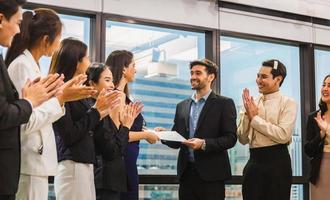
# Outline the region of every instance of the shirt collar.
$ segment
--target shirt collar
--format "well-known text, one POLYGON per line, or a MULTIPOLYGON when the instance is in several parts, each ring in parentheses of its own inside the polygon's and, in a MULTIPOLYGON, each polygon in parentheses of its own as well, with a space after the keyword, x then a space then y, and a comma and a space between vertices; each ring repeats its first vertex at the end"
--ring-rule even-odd
POLYGON ((27 49, 23 51, 23 53, 33 66, 34 70, 38 73, 40 73, 40 68, 36 61, 35 60, 31 53, 28 49, 27 49))
POLYGON ((264 95, 263 94, 261 98, 263 98, 261 99, 265 101, 266 100, 274 99, 280 97, 281 95, 280 91, 278 91, 276 92, 264 95))
MULTIPOLYGON (((212 89, 208 91, 204 96, 199 99, 199 102, 202 98, 205 102, 211 93, 212 91, 212 89)), ((195 91, 191 97, 191 98, 196 104, 198 102, 195 97, 196 96, 196 92, 195 91)))

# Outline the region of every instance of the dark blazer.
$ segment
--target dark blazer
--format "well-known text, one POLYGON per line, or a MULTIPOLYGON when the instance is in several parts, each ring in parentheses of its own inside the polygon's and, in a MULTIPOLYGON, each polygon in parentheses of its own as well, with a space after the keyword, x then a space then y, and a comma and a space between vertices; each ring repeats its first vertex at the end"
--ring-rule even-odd
POLYGON ((103 119, 101 124, 97 128, 94 132, 95 133, 94 137, 97 151, 102 157, 102 162, 98 163, 100 168, 95 176, 95 183, 97 189, 104 189, 119 192, 127 192, 127 176, 125 164, 124 159, 124 155, 126 147, 128 143, 128 137, 129 131, 128 127, 120 126, 118 130, 117 128, 109 116, 108 116, 103 119))
MULTIPOLYGON (((236 129, 237 131, 236 120, 236 111, 234 103, 232 99, 218 95, 213 92, 211 92, 200 114, 194 138, 198 138, 205 139, 206 145, 205 151, 201 150, 194 151, 195 167, 201 178, 206 181, 211 181, 226 180, 231 178, 231 170, 228 156, 227 149, 232 148, 235 144, 237 140, 236 129)), ((189 117, 191 104, 192 100, 190 98, 181 102, 177 105, 173 128, 171 129, 176 131, 186 138, 189 139, 189 117)), ((188 160, 188 146, 175 142, 171 142, 165 141, 165 144, 173 148, 180 148, 178 160, 177 171, 179 178, 181 177, 187 166, 188 160)))
POLYGON ((323 152, 324 142, 324 138, 321 138, 320 133, 320 129, 315 120, 314 117, 316 117, 318 111, 313 111, 315 112, 310 113, 308 117, 307 124, 307 141, 304 146, 304 150, 307 155, 311 158, 310 162, 311 166, 309 177, 311 183, 315 184, 316 183, 319 176, 320 166, 322 158, 323 152))
POLYGON ((0 195, 10 195, 15 194, 17 190, 19 177, 20 173, 20 125, 28 122, 30 116, 32 112, 32 108, 29 102, 23 99, 18 99, 18 94, 11 80, 10 79, 4 62, 2 56, 0 56, 0 125, 0 195))
POLYGON ((56 135, 56 140, 58 152, 58 161, 67 160, 71 160, 76 162, 85 163, 95 163, 96 160, 95 155, 95 151, 93 135, 93 131, 100 121, 100 117, 99 112, 95 109, 91 107, 87 99, 86 99, 65 103, 65 115, 53 124, 54 131, 56 135))

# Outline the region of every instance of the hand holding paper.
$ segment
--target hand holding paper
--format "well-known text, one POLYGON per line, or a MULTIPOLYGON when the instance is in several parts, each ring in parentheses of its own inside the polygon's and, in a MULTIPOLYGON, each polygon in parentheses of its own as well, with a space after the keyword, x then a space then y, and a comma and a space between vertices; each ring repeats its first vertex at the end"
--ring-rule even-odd
POLYGON ((146 131, 155 133, 161 140, 172 141, 178 142, 182 142, 186 141, 186 139, 178 133, 175 131, 157 131, 148 129, 147 131, 146 129, 146 131))

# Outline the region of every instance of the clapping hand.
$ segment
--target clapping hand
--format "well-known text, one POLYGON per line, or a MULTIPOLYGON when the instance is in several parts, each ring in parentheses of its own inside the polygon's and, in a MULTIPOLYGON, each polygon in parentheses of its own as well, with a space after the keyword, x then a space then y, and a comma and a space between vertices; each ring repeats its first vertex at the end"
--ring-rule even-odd
POLYGON ((66 102, 74 101, 82 99, 88 98, 96 94, 97 94, 97 90, 94 87, 90 86, 86 86, 82 84, 87 80, 87 76, 83 74, 81 74, 77 76, 68 81, 61 87, 59 91, 56 95, 61 105, 66 102))
POLYGON ((134 107, 133 103, 128 104, 130 105, 125 105, 123 111, 120 112, 119 116, 119 120, 122 125, 130 129, 135 119, 135 116, 139 115, 135 113, 138 111, 134 107))
POLYGON ((32 81, 28 80, 22 89, 22 97, 25 99, 29 100, 32 104, 33 108, 38 106, 52 97, 58 92, 58 89, 63 83, 64 76, 56 73, 55 74, 51 74, 46 77, 41 79, 40 77, 32 81))
POLYGON ((96 98, 95 107, 98 111, 100 113, 101 119, 108 115, 110 111, 116 109, 120 104, 120 93, 117 91, 107 91, 106 89, 102 89, 102 90, 96 98))
POLYGON ((328 126, 328 125, 327 121, 326 121, 324 116, 321 116, 321 112, 318 112, 316 117, 313 118, 316 120, 316 121, 320 129, 320 134, 322 139, 323 138, 325 137, 328 126))
POLYGON ((254 102, 253 98, 254 97, 250 96, 249 91, 246 87, 243 91, 242 97, 243 101, 243 104, 245 108, 246 112, 247 115, 250 120, 255 116, 258 115, 258 108, 254 102))

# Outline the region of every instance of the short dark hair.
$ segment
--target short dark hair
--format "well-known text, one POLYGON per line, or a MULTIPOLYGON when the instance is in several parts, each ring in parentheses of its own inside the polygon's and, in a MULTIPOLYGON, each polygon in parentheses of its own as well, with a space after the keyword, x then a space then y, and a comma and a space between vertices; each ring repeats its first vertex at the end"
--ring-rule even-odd
POLYGON ((82 61, 82 59, 86 56, 87 52, 87 45, 81 41, 71 37, 63 40, 61 42, 60 48, 55 52, 52 58, 51 65, 49 73, 55 73, 64 74, 65 79, 64 80, 65 82, 73 78, 74 75, 77 69, 77 64, 82 61))
MULTIPOLYGON (((133 53, 129 51, 123 50, 117 50, 115 51, 114 51, 108 56, 106 62, 104 63, 108 66, 109 66, 113 76, 113 82, 115 86, 116 87, 117 87, 123 75, 123 69, 128 67, 131 62, 132 62, 133 58, 133 53)), ((124 89, 125 94, 129 97, 129 93, 127 85, 126 85, 124 89)))
POLYGON ((263 68, 264 67, 268 67, 272 68, 271 73, 273 75, 273 79, 274 78, 278 76, 282 76, 283 79, 281 80, 280 85, 281 86, 286 76, 286 68, 284 64, 278 60, 274 59, 270 59, 272 60, 267 60, 262 63, 263 68))
POLYGON ((26 0, 0 0, 0 13, 2 13, 8 21, 17 11, 18 11, 19 7, 23 6, 26 2, 26 0))
POLYGON ((86 72, 87 78, 86 85, 90 85, 90 82, 92 82, 96 84, 98 83, 101 75, 104 70, 108 68, 108 66, 103 63, 101 63, 93 62, 88 68, 86 72))
MULTIPOLYGON (((328 111, 327 102, 326 104, 323 100, 322 102, 322 98, 320 98, 319 105, 319 106, 321 113, 322 117, 325 113, 326 112, 328 111)), ((326 76, 325 77, 323 81, 323 83, 324 83, 326 79, 330 77, 330 74, 329 74, 326 76)))
POLYGON ((61 33, 62 29, 62 23, 59 17, 55 11, 50 9, 43 8, 39 8, 32 11, 27 11, 23 13, 23 19, 20 25, 20 33, 15 35, 10 48, 8 50, 5 61, 6 65, 9 66, 11 62, 21 54, 22 54, 24 50, 33 47, 39 43, 41 38, 47 35, 49 38, 49 43, 52 44, 57 36, 61 33))
POLYGON ((207 59, 202 59, 200 60, 195 60, 191 62, 190 63, 190 68, 191 70, 194 66, 199 65, 205 66, 206 70, 206 71, 210 76, 210 74, 214 74, 214 78, 215 77, 213 81, 212 80, 212 84, 217 77, 218 73, 218 69, 219 67, 213 62, 207 59))

